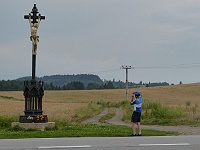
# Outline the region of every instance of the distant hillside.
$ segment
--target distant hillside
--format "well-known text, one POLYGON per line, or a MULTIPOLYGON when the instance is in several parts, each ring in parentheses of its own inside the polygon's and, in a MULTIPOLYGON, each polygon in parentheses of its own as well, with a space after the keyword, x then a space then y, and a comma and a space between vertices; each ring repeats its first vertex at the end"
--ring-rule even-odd
MULTIPOLYGON (((72 82, 80 82, 84 84, 85 88, 89 85, 88 84, 94 83, 99 86, 104 85, 110 81, 111 80, 106 80, 102 81, 98 75, 88 74, 79 74, 75 75, 52 75, 40 77, 36 77, 36 80, 39 81, 44 81, 45 84, 54 84, 52 85, 61 87, 68 84, 72 82)), ((144 86, 148 87, 159 86, 167 86, 170 84, 166 82, 150 83, 142 83, 142 81, 139 83, 129 82, 129 87, 144 87, 144 86)), ((115 88, 124 88, 126 87, 126 83, 122 81, 113 81, 115 80, 111 81, 115 88)), ((16 79, 18 81, 22 81, 31 80, 31 76, 26 76, 28 77, 24 77, 16 79)))
MULTIPOLYGON (((62 86, 74 81, 78 81, 83 83, 85 86, 85 87, 90 83, 96 83, 100 85, 104 83, 103 82, 100 78, 99 76, 90 74, 80 74, 76 75, 54 75, 41 77, 37 77, 36 80, 41 80, 48 84, 53 83, 53 85, 60 86, 62 86)), ((29 77, 24 77, 16 79, 22 81, 30 80, 31 80, 31 79, 30 75, 29 77)))
MULTIPOLYGON (((111 89, 118 88, 118 89, 122 88, 126 88, 126 83, 122 81, 118 81, 112 80, 114 81, 106 80, 102 81, 99 76, 91 74, 79 74, 77 75, 53 75, 40 77, 36 77, 37 82, 38 81, 44 81, 44 89, 47 90, 81 90, 88 89, 86 90, 99 89, 111 89)), ((15 80, 10 80, 4 81, 6 80, 0 80, 0 91, 19 91, 23 90, 24 85, 24 81, 29 81, 31 80, 31 76, 27 76, 29 77, 25 77, 19 78, 15 80)), ((169 83, 165 82, 151 83, 142 83, 142 81, 138 82, 140 83, 129 82, 128 86, 130 87, 128 88, 139 87, 144 87, 163 86, 169 86, 169 83)))

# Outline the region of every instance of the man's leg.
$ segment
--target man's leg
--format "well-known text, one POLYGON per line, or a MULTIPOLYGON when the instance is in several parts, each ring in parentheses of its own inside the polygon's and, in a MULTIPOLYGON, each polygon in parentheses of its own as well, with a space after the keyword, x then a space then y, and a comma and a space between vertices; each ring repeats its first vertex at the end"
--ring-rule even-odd
POLYGON ((136 135, 136 123, 132 122, 131 121, 132 125, 132 129, 133 135, 136 135))
POLYGON ((143 134, 142 133, 142 130, 140 122, 138 122, 137 125, 138 125, 139 135, 143 134))

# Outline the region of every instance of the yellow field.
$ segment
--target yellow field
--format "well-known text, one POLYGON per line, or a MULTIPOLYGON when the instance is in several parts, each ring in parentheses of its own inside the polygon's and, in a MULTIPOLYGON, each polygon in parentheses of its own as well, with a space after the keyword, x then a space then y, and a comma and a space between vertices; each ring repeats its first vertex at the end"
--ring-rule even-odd
MULTIPOLYGON (((43 112, 49 116, 50 120, 58 118, 70 120, 73 115, 74 115, 74 111, 80 108, 86 108, 89 102, 94 101, 92 102, 96 102, 102 100, 106 102, 115 102, 124 101, 126 98, 126 89, 117 89, 115 90, 93 90, 71 91, 46 91, 43 100, 43 112)), ((129 92, 129 101, 131 97, 131 94, 135 91, 141 91, 143 96, 144 100, 159 100, 162 104, 170 106, 186 106, 186 101, 191 101, 191 105, 199 104, 200 98, 200 83, 196 84, 186 84, 170 86, 160 87, 136 88, 129 89, 128 94, 129 92)), ((0 92, 0 115, 23 115, 24 107, 24 102, 23 91, 19 91, 15 92, 11 91, 12 92, 0 92), (14 99, 3 98, 2 96, 13 97, 14 99)), ((198 107, 197 113, 200 112, 198 107)))

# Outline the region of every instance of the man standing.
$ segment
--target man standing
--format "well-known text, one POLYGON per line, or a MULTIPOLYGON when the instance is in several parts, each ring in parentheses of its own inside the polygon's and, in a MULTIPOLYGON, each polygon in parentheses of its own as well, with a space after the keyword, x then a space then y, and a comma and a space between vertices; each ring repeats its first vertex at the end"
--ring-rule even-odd
POLYGON ((138 126, 138 130, 139 130, 138 136, 141 136, 142 135, 141 130, 142 130, 141 127, 140 121, 141 121, 142 105, 142 97, 140 92, 134 92, 132 96, 132 101, 131 99, 130 105, 133 105, 133 112, 131 120, 132 126, 132 132, 133 132, 131 136, 136 136, 136 125, 138 126), (135 96, 135 101, 134 99, 135 96))

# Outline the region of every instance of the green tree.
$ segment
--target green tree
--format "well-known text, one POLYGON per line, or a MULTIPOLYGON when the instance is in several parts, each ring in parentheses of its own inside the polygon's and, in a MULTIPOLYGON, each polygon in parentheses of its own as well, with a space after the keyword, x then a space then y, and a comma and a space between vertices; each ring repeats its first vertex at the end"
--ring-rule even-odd
POLYGON ((79 82, 75 81, 73 82, 71 82, 66 85, 64 85, 62 89, 65 90, 84 90, 85 88, 84 89, 84 84, 83 83, 78 81, 79 82))
POLYGON ((106 84, 105 88, 108 89, 115 89, 115 88, 112 82, 110 81, 106 84))
POLYGON ((87 87, 87 89, 91 90, 94 89, 99 89, 100 87, 101 86, 96 83, 89 83, 87 87))

